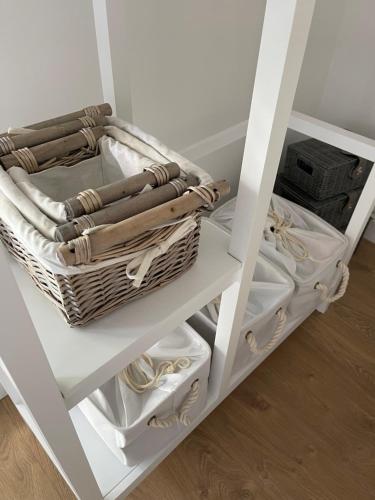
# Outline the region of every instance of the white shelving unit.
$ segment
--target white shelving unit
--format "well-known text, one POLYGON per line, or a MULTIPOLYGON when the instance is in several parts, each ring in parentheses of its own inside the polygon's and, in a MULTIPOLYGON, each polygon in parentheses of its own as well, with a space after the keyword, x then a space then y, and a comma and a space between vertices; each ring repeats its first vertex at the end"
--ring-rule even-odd
MULTIPOLYGON (((233 232, 231 237, 209 224, 203 223, 199 256, 196 264, 183 276, 161 290, 141 299, 82 329, 67 327, 53 306, 36 290, 31 281, 3 250, 0 260, 3 293, 0 305, 2 328, 0 339, 0 365, 1 381, 22 415, 78 498, 82 500, 114 499, 123 498, 155 467, 265 358, 264 354, 242 372, 233 374, 233 363, 256 259, 288 123, 296 130, 375 160, 375 143, 368 140, 295 113, 291 115, 293 101, 314 7, 314 0, 267 0, 259 58, 248 126, 233 232), (135 467, 127 467, 119 463, 76 407, 77 403, 211 300, 223 291, 223 296, 214 348, 207 405, 201 415, 171 443, 135 467)), ((109 97, 114 101, 114 89, 111 77, 110 51, 105 1, 94 0, 99 53, 104 85, 109 97)), ((373 170, 347 230, 351 243, 350 257, 374 205, 375 169, 373 170)), ((304 318, 300 318, 284 334, 285 339, 304 318)))

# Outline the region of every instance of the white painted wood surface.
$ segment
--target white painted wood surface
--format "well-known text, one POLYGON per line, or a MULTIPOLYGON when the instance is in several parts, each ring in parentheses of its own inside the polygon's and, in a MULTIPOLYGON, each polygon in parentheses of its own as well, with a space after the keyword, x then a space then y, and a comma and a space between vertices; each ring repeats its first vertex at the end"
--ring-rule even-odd
POLYGON ((243 263, 239 281, 223 293, 216 335, 212 369, 212 376, 216 383, 220 394, 226 391, 229 383, 254 269, 275 180, 305 49, 315 3, 313 0, 290 0, 282 2, 278 0, 268 0, 266 9, 257 69, 254 87, 233 226, 230 253, 243 263))
MULTIPOLYGON (((5 386, 15 403, 22 399, 30 416, 32 427, 38 427, 37 438, 42 436, 43 444, 48 443, 46 450, 74 492, 82 498, 96 500, 100 498, 99 491, 92 472, 86 459, 46 357, 38 338, 32 322, 21 296, 20 291, 11 273, 5 249, 1 246, 0 253, 0 271, 4 293, 1 294, 0 309, 1 321, 0 352, 3 369, 9 376, 9 386, 5 386)), ((4 377, 4 384, 8 381, 4 377)))

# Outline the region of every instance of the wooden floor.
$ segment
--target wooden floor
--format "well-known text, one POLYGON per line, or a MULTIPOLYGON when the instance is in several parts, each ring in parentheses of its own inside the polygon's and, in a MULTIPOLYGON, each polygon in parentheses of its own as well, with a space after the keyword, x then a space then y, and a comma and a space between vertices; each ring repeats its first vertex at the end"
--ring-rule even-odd
MULTIPOLYGON (((131 500, 265 499, 282 500, 375 500, 375 245, 363 241, 351 263, 351 281, 347 295, 324 315, 315 313, 199 426, 132 494, 131 500)), ((8 398, 0 402, 0 500, 71 500, 72 495, 14 409, 8 398)))

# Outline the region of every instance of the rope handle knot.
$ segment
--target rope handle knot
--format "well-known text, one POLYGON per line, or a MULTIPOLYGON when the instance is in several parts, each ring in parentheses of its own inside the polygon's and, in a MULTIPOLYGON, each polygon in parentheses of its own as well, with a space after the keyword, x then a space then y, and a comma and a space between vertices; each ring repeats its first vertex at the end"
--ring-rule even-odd
POLYGON ((347 265, 343 261, 339 260, 336 265, 337 269, 341 272, 342 276, 336 292, 333 295, 329 296, 329 287, 325 284, 318 282, 314 285, 314 289, 320 291, 320 296, 323 302, 330 304, 338 300, 343 297, 346 292, 349 281, 350 275, 349 269, 347 265))
POLYGON ((183 370, 189 368, 192 362, 190 358, 186 357, 180 357, 173 361, 169 360, 161 361, 157 367, 155 367, 154 360, 146 352, 142 356, 131 363, 118 374, 119 378, 130 388, 135 392, 140 394, 153 389, 159 387, 162 377, 175 373, 179 370, 183 370))
POLYGON ((267 352, 273 348, 277 343, 280 339, 284 332, 287 320, 287 314, 281 306, 276 313, 277 321, 276 326, 271 339, 262 347, 259 347, 256 337, 251 330, 246 333, 245 338, 250 348, 250 351, 255 354, 259 354, 267 352))

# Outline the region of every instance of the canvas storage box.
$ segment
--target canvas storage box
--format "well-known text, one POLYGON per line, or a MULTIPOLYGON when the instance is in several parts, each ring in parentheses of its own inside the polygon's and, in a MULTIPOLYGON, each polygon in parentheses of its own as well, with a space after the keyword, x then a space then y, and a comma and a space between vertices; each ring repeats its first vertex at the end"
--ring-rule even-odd
POLYGON ((372 166, 371 162, 320 141, 313 139, 308 139, 288 146, 284 172, 285 177, 301 189, 317 200, 323 200, 339 194, 348 192, 364 186, 372 166))
MULTIPOLYGON (((295 283, 295 291, 288 308, 289 316, 296 317, 303 316, 321 303, 330 303, 340 298, 345 292, 349 278, 349 271, 343 261, 348 245, 347 237, 310 211, 292 202, 274 194, 272 198, 260 248, 261 253, 281 269, 288 273, 295 283)), ((212 213, 211 218, 231 231, 236 199, 232 198, 212 213)))
POLYGON ((119 460, 128 465, 134 465, 161 449, 171 441, 200 414, 205 405, 207 397, 207 387, 210 365, 211 351, 207 343, 185 322, 184 324, 158 342, 147 351, 156 368, 163 361, 180 361, 180 365, 175 368, 174 372, 165 374, 154 388, 138 393, 128 386, 120 374, 105 383, 79 404, 81 410, 94 428, 119 460), (182 361, 187 358, 191 364, 186 367, 182 361))
MULTIPOLYGON (((277 345, 283 336, 288 322, 287 307, 293 295, 294 284, 290 277, 266 258, 258 256, 256 263, 251 289, 248 300, 239 342, 234 363, 234 371, 237 372, 246 367, 254 360, 277 345)), ((204 307, 188 320, 197 332, 213 347, 220 304, 219 299, 204 307)))
POLYGON ((170 224, 146 232, 126 243, 117 245, 91 257, 87 243, 92 236, 91 229, 86 229, 86 235, 75 239, 72 251, 80 265, 64 265, 59 257, 59 243, 52 241, 57 225, 67 221, 66 209, 62 201, 78 193, 92 189, 132 176, 155 164, 162 165, 168 162, 177 162, 182 171, 196 176, 201 184, 211 183, 212 179, 204 171, 136 127, 117 118, 107 116, 104 136, 77 154, 65 157, 43 171, 31 174, 20 167, 13 167, 6 171, 0 168, 0 236, 6 247, 27 270, 38 287, 63 313, 69 325, 80 325, 109 312, 120 305, 161 287, 185 272, 195 261, 198 250, 200 222, 200 210, 195 210, 170 224), (84 240, 79 249, 75 244, 77 240, 84 240))
POLYGON ((324 200, 316 200, 283 177, 279 176, 277 184, 277 193, 283 197, 300 205, 314 213, 335 227, 340 230, 344 230, 348 224, 353 213, 360 196, 362 192, 362 188, 356 189, 347 193, 342 193, 324 200))

